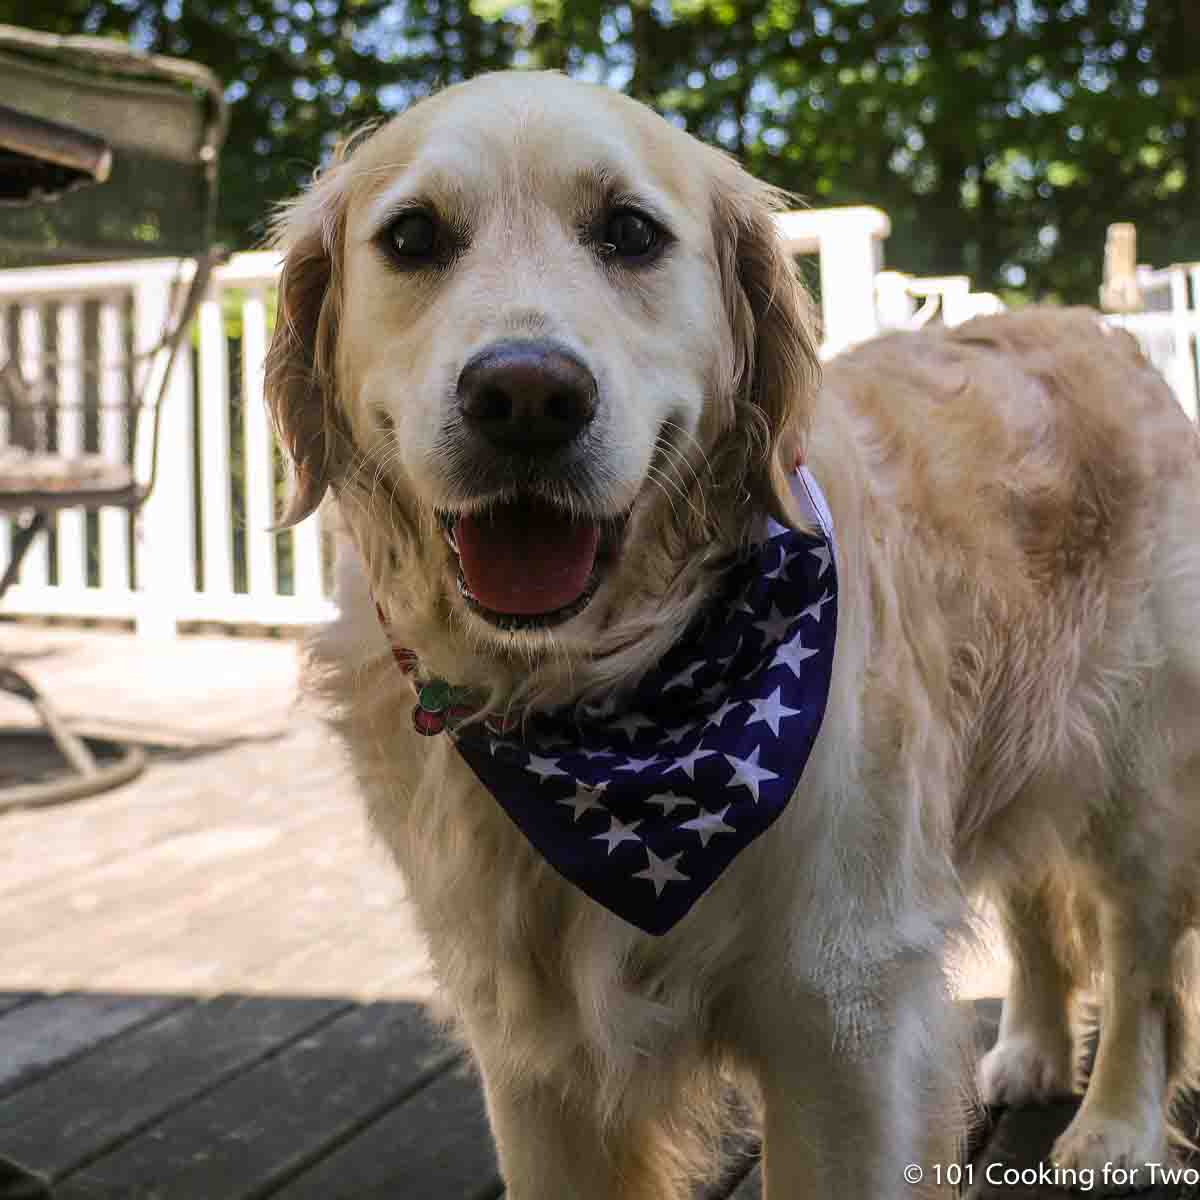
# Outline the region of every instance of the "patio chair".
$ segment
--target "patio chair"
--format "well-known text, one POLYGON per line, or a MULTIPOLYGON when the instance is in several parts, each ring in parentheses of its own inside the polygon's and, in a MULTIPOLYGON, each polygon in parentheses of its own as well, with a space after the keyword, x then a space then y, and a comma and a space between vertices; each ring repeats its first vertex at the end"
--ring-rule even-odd
MULTIPOLYGON (((187 351, 188 330, 215 266, 224 255, 213 243, 218 159, 228 121, 221 85, 212 73, 197 64, 139 53, 119 42, 87 37, 59 37, 0 24, 0 216, 0 268, 148 257, 178 259, 174 302, 156 345, 141 350, 125 363, 130 379, 116 413, 94 390, 82 389, 83 400, 55 392, 56 369, 46 373, 50 383, 26 381, 14 357, 0 363, 0 514, 13 518, 12 546, 0 546, 0 605, 32 544, 62 510, 114 506, 135 513, 151 493, 156 473, 160 407, 175 359, 187 351), (77 428, 121 421, 120 453, 65 451, 59 445, 59 423, 69 418, 77 428), (149 437, 149 453, 137 441, 149 437)), ((93 793, 133 777, 144 764, 139 749, 75 735, 25 675, 0 658, 0 689, 32 703, 70 770, 61 778, 0 789, 0 808, 55 802, 93 793)), ((113 364, 75 360, 69 365, 79 372, 111 370, 113 364)))

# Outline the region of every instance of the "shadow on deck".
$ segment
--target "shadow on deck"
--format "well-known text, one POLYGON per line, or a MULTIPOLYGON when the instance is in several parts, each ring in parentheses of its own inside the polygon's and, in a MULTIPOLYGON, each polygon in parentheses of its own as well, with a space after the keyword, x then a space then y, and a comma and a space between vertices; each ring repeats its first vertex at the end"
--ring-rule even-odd
MULTIPOLYGON (((362 1003, 331 997, 188 996, 88 993, 1 993, 0 998, 0 1153, 36 1172, 36 1179, 0 1172, 0 1200, 334 1200, 494 1200, 503 1193, 476 1077, 461 1055, 437 1035, 420 1003, 362 1003)), ((1073 1100, 1036 1109, 990 1114, 978 1127, 969 1165, 961 1168, 967 1196, 981 1200, 1057 1200, 1073 1194, 1037 1183, 1039 1164, 1078 1106, 1073 1100)), ((696 1200, 755 1200, 762 1192, 755 1146, 730 1143, 721 1177, 698 1191, 696 1200)), ((995 1037, 998 1001, 976 1003, 979 1047, 995 1037)), ((1157 1186, 1140 1194, 1148 1200, 1195 1197, 1200 1190, 1192 1184, 1157 1186)), ((1186 1128, 1200 1130, 1192 1111, 1186 1128)))

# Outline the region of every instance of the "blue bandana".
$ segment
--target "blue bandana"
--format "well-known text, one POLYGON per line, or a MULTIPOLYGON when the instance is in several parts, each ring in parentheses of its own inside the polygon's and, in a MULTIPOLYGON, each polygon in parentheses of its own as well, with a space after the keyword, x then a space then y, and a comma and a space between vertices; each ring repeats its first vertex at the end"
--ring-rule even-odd
POLYGON ((767 518, 760 541, 730 568, 718 592, 652 672, 644 678, 621 713, 559 711, 529 715, 520 739, 472 724, 451 732, 461 756, 531 844, 557 871, 594 900, 647 933, 661 936, 679 922, 740 852, 777 820, 794 793, 822 722, 830 685, 837 616, 837 581, 831 518, 815 479, 802 467, 792 481, 798 504, 820 532, 814 536, 795 533, 767 518))

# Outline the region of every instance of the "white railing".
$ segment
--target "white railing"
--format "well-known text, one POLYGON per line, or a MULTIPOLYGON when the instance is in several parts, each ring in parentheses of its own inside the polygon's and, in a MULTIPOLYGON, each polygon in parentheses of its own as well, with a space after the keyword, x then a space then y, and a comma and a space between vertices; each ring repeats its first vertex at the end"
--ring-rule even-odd
POLYGON ((1194 421, 1200 414, 1200 263, 1174 265, 1160 270, 1138 267, 1137 282, 1146 311, 1108 316, 1109 322, 1127 329, 1139 339, 1147 355, 1171 385, 1185 410, 1194 421))
MULTIPOLYGON (((152 495, 132 524, 121 510, 105 510, 92 522, 80 511, 58 515, 53 542, 41 536, 27 552, 20 577, 3 600, 5 613, 134 620, 140 633, 171 634, 182 623, 294 626, 329 618, 321 529, 316 515, 287 533, 270 532, 282 472, 262 400, 263 364, 279 266, 275 254, 242 253, 217 270, 192 331, 192 352, 179 354, 162 406, 158 470, 152 495), (229 370, 235 354, 240 364, 235 377, 229 370)), ((123 457, 124 419, 118 412, 138 372, 162 369, 162 355, 146 355, 161 339, 173 288, 189 278, 192 265, 153 261, 0 271, 0 361, 15 356, 28 382, 52 378, 54 394, 65 399, 55 414, 59 449, 84 448, 123 457), (89 359, 99 365, 95 371, 82 368, 89 359)), ((149 473, 150 429, 138 430, 139 476, 149 473)), ((8 560, 12 523, 0 518, 0 564, 8 560)))
MULTIPOLYGON (((269 531, 283 486, 282 466, 262 401, 263 366, 279 264, 272 253, 246 253, 218 268, 195 323, 192 353, 179 356, 163 403, 158 475, 153 493, 135 522, 118 510, 60 513, 53 543, 41 537, 27 554, 19 581, 4 598, 4 613, 132 620, 141 633, 173 634, 181 623, 296 627, 329 618, 334 610, 328 595, 327 544, 316 515, 289 532, 269 531)), ((30 381, 47 380, 57 395, 84 404, 57 409, 58 446, 121 454, 124 428, 107 414, 126 396, 136 370, 161 370, 161 357, 144 353, 157 345, 180 269, 175 261, 154 261, 0 271, 0 362, 13 355, 30 381), (98 371, 80 369, 85 360, 99 360, 98 371)), ((894 325, 901 286, 911 325, 936 300, 939 318, 950 324, 999 306, 994 296, 972 293, 965 278, 922 280, 878 270, 889 221, 877 208, 851 208, 782 214, 779 228, 793 254, 819 254, 825 357, 894 325)), ((1195 417, 1196 357, 1200 317, 1194 310, 1115 318, 1132 329, 1175 385, 1182 403, 1195 417), (1187 347, 1186 369, 1179 366, 1179 347, 1187 347)), ((0 517, 0 567, 8 561, 11 523, 0 517)), ((150 450, 149 430, 142 430, 137 445, 143 456, 150 450)), ((1191 284, 1200 300, 1200 268, 1192 268, 1191 284)))
POLYGON ((977 316, 990 315, 1003 311, 1005 306, 995 293, 972 291, 969 277, 962 275, 938 277, 915 277, 898 271, 888 270, 879 273, 875 279, 875 294, 877 319, 882 329, 921 329, 935 320, 947 326, 957 325, 977 316))
POLYGON ((784 244, 792 256, 818 255, 822 332, 821 355, 826 358, 877 334, 880 329, 873 298, 875 278, 883 263, 883 244, 890 232, 890 220, 882 210, 868 206, 793 211, 779 214, 776 221, 784 244))
MULTIPOLYGON (((1142 345, 1143 351, 1171 386, 1187 416, 1196 422, 1200 408, 1200 264, 1183 264, 1156 271, 1139 267, 1137 281, 1147 311, 1122 314, 1105 314, 1105 320, 1132 333, 1142 345)), ((1004 305, 994 293, 973 293, 967 276, 920 278, 893 271, 882 271, 875 278, 876 314, 879 330, 920 329, 934 320, 951 327, 974 317, 1003 311, 1004 305)))

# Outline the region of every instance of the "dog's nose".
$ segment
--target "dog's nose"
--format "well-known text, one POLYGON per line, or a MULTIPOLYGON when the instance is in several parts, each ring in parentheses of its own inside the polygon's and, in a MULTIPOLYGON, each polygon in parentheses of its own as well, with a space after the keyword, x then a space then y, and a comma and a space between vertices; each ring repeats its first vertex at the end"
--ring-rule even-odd
POLYGON ((468 360, 458 380, 457 397, 465 422, 493 445, 506 450, 527 453, 560 449, 578 437, 596 415, 597 383, 589 369, 566 348, 542 340, 508 340, 487 347, 468 360))

